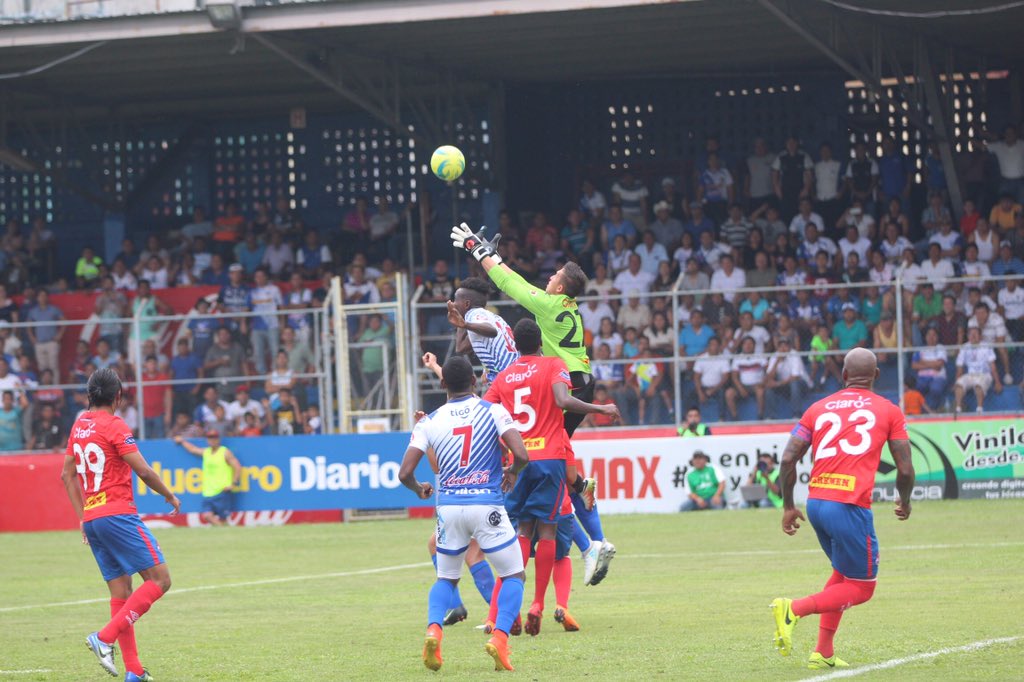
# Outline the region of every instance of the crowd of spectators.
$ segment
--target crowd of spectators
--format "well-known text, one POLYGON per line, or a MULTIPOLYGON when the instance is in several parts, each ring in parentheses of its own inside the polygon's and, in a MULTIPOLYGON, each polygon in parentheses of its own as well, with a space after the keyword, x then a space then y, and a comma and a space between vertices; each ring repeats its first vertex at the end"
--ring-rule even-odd
MULTIPOLYGON (((373 210, 363 198, 327 235, 305 227, 283 196, 274 205, 259 203, 250 217, 242 214, 232 200, 212 222, 200 207, 181 229, 165 236, 149 235, 141 251, 133 239, 124 239, 120 253, 108 261, 84 247, 70 277, 7 277, 0 284, 0 451, 63 448, 69 426, 88 403, 83 384, 95 368, 114 367, 127 387, 118 412, 136 432, 142 424, 146 438, 198 437, 213 428, 226 437, 322 432, 315 378, 313 310, 324 303, 332 276, 344 274, 343 297, 348 304, 395 300, 398 245, 395 237, 400 218, 381 197, 373 210), (216 287, 216 294, 198 296, 187 320, 173 334, 177 339, 168 350, 158 345, 169 337, 159 316, 175 313, 164 298, 169 287, 216 287), (85 338, 82 325, 60 325, 65 313, 50 301, 50 294, 71 291, 95 293, 94 334, 85 338), (62 365, 62 354, 75 344, 71 362, 62 365), (141 415, 138 409, 138 378, 141 382, 141 415), (137 326, 128 319, 140 315, 137 326)), ((362 344, 353 353, 351 382, 365 394, 383 377, 384 357, 393 343, 392 321, 382 315, 364 315, 350 321, 350 340, 362 344)), ((5 262, 31 263, 39 243, 53 249, 52 232, 39 220, 25 238, 20 223, 8 221, 0 250, 0 270, 5 262)), ((40 251, 38 263, 51 263, 53 253, 40 251)))
MULTIPOLYGON (((988 146, 998 163, 999 175, 980 195, 997 197, 989 206, 968 195, 962 211, 954 216, 937 147, 932 145, 919 173, 891 138, 883 139, 877 158, 863 143, 840 155, 823 143, 813 155, 791 136, 777 153, 758 138, 745 158, 729 158, 711 136, 689 173, 644 180, 630 169, 604 182, 586 178, 560 229, 543 210, 517 216, 503 211, 497 229, 503 236, 499 249, 506 264, 540 285, 569 258, 580 263, 591 278, 580 312, 598 385, 597 400, 618 402, 626 424, 674 423, 674 381, 680 381, 684 405, 717 403, 719 419, 738 419, 746 402, 756 417, 797 415, 812 396, 840 383, 841 352, 860 345, 875 349, 894 395, 902 389, 893 383, 901 318, 903 346, 919 349, 907 355, 908 396, 922 390, 923 401, 907 400, 910 412, 963 410, 965 395, 972 395, 980 412, 988 395, 1020 381, 1015 348, 1024 330, 1024 289, 1014 275, 1024 277, 1024 219, 1024 145, 1012 127, 988 146), (677 343, 685 362, 679 375, 668 361, 677 343), (670 293, 677 285, 682 294, 676 307, 670 293), (902 296, 897 300, 894 280, 902 279, 902 296), (923 197, 924 207, 914 211, 914 197, 923 197)), ((448 263, 440 260, 428 285, 428 300, 443 300, 453 292, 448 263)), ((445 333, 442 316, 434 321, 433 333, 445 333)))
MULTIPOLYGON (((759 138, 745 157, 730 157, 711 136, 689 171, 655 178, 626 170, 617 178, 585 180, 562 221, 543 211, 499 214, 500 252, 506 263, 528 279, 542 284, 569 258, 582 264, 590 279, 580 310, 597 385, 596 401, 619 403, 626 424, 674 423, 676 381, 686 404, 717 404, 719 419, 739 419, 745 407, 761 418, 798 412, 812 396, 840 382, 836 352, 862 345, 875 349, 885 369, 895 365, 898 339, 918 349, 907 357, 907 411, 962 410, 971 402, 981 411, 988 396, 1022 380, 1015 363, 1024 322, 1024 252, 1024 144, 1013 127, 988 145, 999 174, 987 185, 969 177, 963 210, 954 215, 937 149, 933 144, 919 172, 891 139, 884 139, 877 157, 862 143, 836 154, 827 143, 810 153, 792 136, 777 153, 759 138), (677 349, 685 359, 678 374, 669 361, 677 349), (896 297, 895 278, 903 280, 902 296, 896 297), (915 211, 915 196, 927 197, 915 211)), ((311 375, 315 370, 311 308, 323 303, 331 276, 342 275, 347 304, 396 300, 395 275, 403 266, 402 215, 383 198, 362 199, 327 230, 309 229, 285 197, 243 209, 230 200, 212 220, 198 207, 189 222, 173 233, 147 237, 142 248, 129 238, 109 261, 87 246, 65 277, 54 269, 57 241, 45 221, 7 223, 0 241, 0 450, 62 447, 68 426, 87 401, 81 387, 94 368, 115 366, 129 384, 121 414, 134 426, 144 422, 147 437, 197 436, 212 427, 227 435, 318 433, 322 427, 311 375), (202 297, 172 351, 156 345, 162 325, 144 319, 136 328, 124 318, 169 314, 162 290, 199 285, 216 286, 217 296, 202 297), (94 336, 75 342, 50 294, 73 290, 96 292, 94 336), (143 378, 142 414, 136 413, 135 381, 143 378), (70 364, 62 359, 70 343, 76 343, 70 364)), ((365 396, 384 378, 393 322, 385 315, 365 315, 349 320, 350 339, 357 344, 350 380, 356 392, 365 396)), ((420 274, 426 303, 447 301, 458 284, 451 261, 439 260, 420 274)), ((443 312, 416 320, 426 335, 451 335, 443 312)), ((501 309, 510 324, 517 313, 501 309)))

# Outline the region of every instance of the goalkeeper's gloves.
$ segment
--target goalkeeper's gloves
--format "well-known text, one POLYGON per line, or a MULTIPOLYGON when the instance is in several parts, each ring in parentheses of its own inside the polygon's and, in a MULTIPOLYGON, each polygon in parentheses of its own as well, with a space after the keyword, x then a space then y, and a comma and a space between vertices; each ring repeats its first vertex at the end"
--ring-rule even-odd
POLYGON ((485 228, 481 227, 480 233, 474 234, 465 222, 453 227, 450 235, 454 247, 466 250, 479 262, 488 257, 492 258, 497 265, 504 262, 497 252, 497 245, 501 236, 499 232, 492 240, 487 240, 482 233, 485 228))

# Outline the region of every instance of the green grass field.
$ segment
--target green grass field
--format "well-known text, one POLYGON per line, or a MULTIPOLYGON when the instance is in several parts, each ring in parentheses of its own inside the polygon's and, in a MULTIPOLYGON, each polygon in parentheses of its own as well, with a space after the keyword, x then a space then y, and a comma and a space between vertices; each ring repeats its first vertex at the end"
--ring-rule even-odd
MULTIPOLYGON (((811 616, 797 628, 794 657, 782 658, 771 648, 772 623, 767 606, 772 596, 801 596, 818 590, 830 572, 808 525, 794 539, 782 535, 775 511, 754 510, 683 515, 606 517, 604 528, 619 549, 608 577, 600 586, 583 588, 579 561, 571 609, 584 629, 567 634, 549 617, 554 607, 552 592, 541 635, 513 640, 514 673, 495 673, 483 649, 484 635, 472 627, 486 612, 469 578, 462 583, 471 619, 447 630, 444 643, 445 667, 435 675, 419 661, 428 589, 433 579, 425 548, 432 522, 413 521, 228 529, 170 529, 156 532, 168 560, 175 586, 136 626, 142 661, 160 682, 187 680, 312 680, 478 679, 501 675, 534 680, 576 679, 661 679, 792 680, 815 677, 803 665, 815 642, 817 619, 811 616)), ((886 504, 875 508, 883 562, 876 598, 845 615, 835 650, 856 668, 988 639, 1023 636, 1021 569, 1024 564, 1024 501, 919 503, 910 522, 897 523, 886 504)), ((107 620, 106 592, 90 553, 74 533, 0 534, 0 680, 110 680, 84 645, 84 636, 107 620), (96 603, 52 605, 93 599, 96 603)), ((1021 679, 1024 638, 971 651, 951 653, 864 674, 863 679, 1021 679)))

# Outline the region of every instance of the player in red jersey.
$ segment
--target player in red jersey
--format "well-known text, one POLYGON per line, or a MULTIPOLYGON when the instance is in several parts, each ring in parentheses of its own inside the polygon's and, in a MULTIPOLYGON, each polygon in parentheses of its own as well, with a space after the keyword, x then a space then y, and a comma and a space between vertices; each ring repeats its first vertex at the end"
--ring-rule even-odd
POLYGON ((138 516, 132 490, 132 472, 171 505, 175 515, 181 503, 141 455, 131 431, 121 418, 114 415, 114 407, 121 398, 122 386, 116 371, 106 368, 95 371, 88 381, 89 409, 78 418, 73 426, 67 447, 62 479, 76 514, 82 522, 83 542, 89 544, 110 591, 111 619, 103 629, 87 636, 87 645, 110 675, 118 675, 114 657, 114 642, 120 644, 126 668, 125 682, 135 682, 153 679, 139 662, 134 633, 134 623, 171 587, 169 572, 158 543, 138 516), (136 572, 143 576, 144 582, 137 590, 132 591, 132 577, 136 572))
POLYGON ((618 417, 618 408, 614 405, 594 405, 570 396, 572 382, 564 361, 559 358, 541 355, 541 331, 536 322, 525 317, 514 327, 513 336, 522 357, 497 375, 484 397, 485 401, 502 404, 516 419, 530 458, 530 463, 522 473, 515 487, 506 497, 506 510, 517 526, 525 565, 528 561, 535 531, 538 537, 535 554, 535 595, 523 629, 533 636, 539 633, 546 591, 551 579, 556 556, 556 536, 558 524, 565 516, 563 505, 567 491, 566 476, 566 461, 570 448, 563 410, 578 413, 595 413, 618 417))
POLYGON ((793 498, 797 464, 810 447, 813 461, 806 512, 821 544, 834 569, 822 592, 797 600, 778 598, 770 604, 776 621, 775 644, 784 657, 791 653, 793 628, 799 619, 813 613, 821 614, 817 647, 808 660, 809 669, 829 669, 848 665, 834 654, 833 639, 844 610, 870 600, 875 588, 880 554, 871 511, 871 494, 883 447, 887 442, 898 472, 896 482, 899 497, 894 514, 902 521, 910 517, 914 472, 905 418, 900 408, 871 390, 879 374, 874 352, 856 347, 845 356, 842 374, 845 388, 811 405, 792 432, 781 461, 780 476, 784 497, 783 532, 794 535, 805 516, 795 507, 793 498))

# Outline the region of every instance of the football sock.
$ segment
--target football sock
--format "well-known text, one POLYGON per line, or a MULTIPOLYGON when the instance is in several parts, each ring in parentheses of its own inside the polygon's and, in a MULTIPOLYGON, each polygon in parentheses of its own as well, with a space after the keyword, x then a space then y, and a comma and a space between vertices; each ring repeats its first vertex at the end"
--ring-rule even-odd
POLYGON ((442 628, 446 611, 450 608, 450 606, 456 586, 447 580, 438 578, 430 590, 428 600, 428 626, 435 625, 442 628))
POLYGON ((553 579, 556 598, 556 603, 560 606, 567 608, 571 589, 573 573, 572 562, 569 557, 564 557, 555 561, 553 571, 553 579))
MULTIPOLYGON (((134 631, 134 627, 129 627, 119 636, 117 642, 120 647, 123 661, 127 670, 139 676, 143 675, 143 668, 138 657, 137 648, 134 631)), ((125 604, 127 600, 111 598, 110 603, 112 617, 116 615, 125 604)))
POLYGON ((543 608, 547 589, 551 579, 555 562, 556 544, 553 539, 542 539, 537 542, 535 556, 535 590, 534 603, 538 604, 543 608))
POLYGON ((581 508, 577 509, 574 507, 577 518, 590 538, 595 541, 600 542, 605 540, 599 514, 597 510, 596 506, 590 510, 586 510, 581 504, 581 508))
POLYGON ((163 590, 157 583, 147 580, 135 591, 131 595, 103 629, 99 631, 98 636, 101 641, 108 644, 114 644, 123 632, 132 627, 135 622, 149 610, 153 603, 163 596, 163 590))
POLYGON ((499 596, 503 581, 500 577, 495 580, 494 586, 489 603, 489 610, 487 620, 492 623, 496 623, 499 606, 499 596))
MULTIPOLYGON (((460 593, 457 584, 452 595, 452 600, 449 605, 448 609, 454 609, 463 605, 460 593)), ((437 567, 437 557, 436 553, 431 555, 432 562, 435 568, 435 574, 437 567)))
POLYGON ((574 525, 573 541, 582 553, 586 553, 590 547, 591 541, 577 519, 573 521, 574 525))
POLYGON ((518 538, 522 554, 524 569, 524 571, 529 561, 531 553, 531 547, 532 543, 531 538, 521 535, 518 538))
POLYGON ((494 576, 490 566, 486 560, 482 560, 469 568, 477 588, 485 602, 490 603, 491 598, 494 588, 494 576))
POLYGON ((818 593, 792 602, 792 609, 794 614, 801 617, 813 613, 837 612, 868 601, 873 594, 876 583, 872 581, 850 580, 844 577, 842 582, 833 583, 818 593))
POLYGON ((576 480, 572 483, 572 487, 578 496, 583 492, 586 486, 585 479, 581 475, 577 474, 576 480))
POLYGON ((522 606, 524 587, 523 581, 517 577, 506 577, 501 582, 501 587, 497 600, 498 612, 495 624, 495 629, 508 634, 515 620, 518 616, 522 606))
MULTIPOLYGON (((833 640, 843 614, 843 611, 834 611, 820 614, 818 640, 816 651, 824 657, 829 658, 834 655, 834 651, 833 640)), ((835 569, 825 585, 825 589, 844 581, 844 577, 835 569)))

